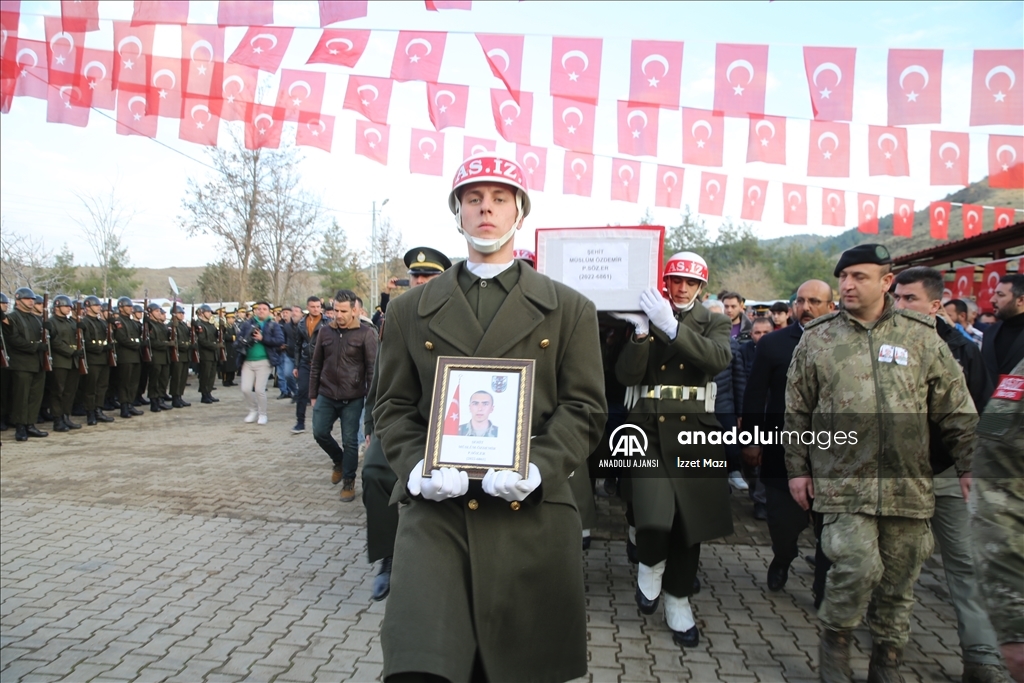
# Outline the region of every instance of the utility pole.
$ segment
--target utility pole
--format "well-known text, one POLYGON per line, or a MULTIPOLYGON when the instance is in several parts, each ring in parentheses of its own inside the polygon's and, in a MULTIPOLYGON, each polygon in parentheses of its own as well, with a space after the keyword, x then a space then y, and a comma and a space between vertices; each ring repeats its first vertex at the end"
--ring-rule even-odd
MULTIPOLYGON (((375 200, 372 204, 371 252, 371 300, 370 302, 371 310, 376 307, 379 300, 379 275, 377 259, 377 205, 375 200)), ((390 199, 385 199, 381 204, 381 208, 387 204, 390 199)))

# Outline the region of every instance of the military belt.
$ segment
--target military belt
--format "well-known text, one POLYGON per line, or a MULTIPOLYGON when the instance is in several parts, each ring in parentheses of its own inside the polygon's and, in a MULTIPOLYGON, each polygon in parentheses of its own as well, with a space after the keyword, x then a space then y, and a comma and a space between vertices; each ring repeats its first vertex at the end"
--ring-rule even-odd
POLYGON ((659 400, 674 400, 683 401, 690 400, 705 401, 706 387, 702 386, 684 386, 662 385, 651 386, 643 385, 640 388, 640 397, 659 400))

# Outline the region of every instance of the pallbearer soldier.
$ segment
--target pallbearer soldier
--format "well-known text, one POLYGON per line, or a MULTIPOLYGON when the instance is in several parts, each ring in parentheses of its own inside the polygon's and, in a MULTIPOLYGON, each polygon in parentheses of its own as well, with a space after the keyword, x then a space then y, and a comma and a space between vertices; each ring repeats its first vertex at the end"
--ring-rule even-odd
MULTIPOLYGON (((363 491, 363 500, 366 511, 367 546, 370 563, 381 561, 381 565, 373 587, 372 600, 383 600, 389 592, 395 539, 398 523, 398 507, 389 503, 397 479, 383 452, 379 438, 374 433, 374 423, 372 415, 379 374, 375 373, 365 404, 364 430, 367 442, 362 473, 363 491)), ((425 246, 409 250, 405 255, 404 261, 407 267, 411 287, 416 287, 424 284, 451 267, 451 260, 439 251, 425 246)))
POLYGON ((109 349, 107 339, 107 324, 100 316, 102 304, 97 296, 88 296, 84 301, 85 317, 79 322, 82 327, 89 373, 80 378, 83 401, 87 416, 87 425, 95 425, 99 422, 112 422, 115 420, 103 413, 102 409, 109 382, 109 349))
POLYGON ((149 342, 152 354, 152 360, 150 365, 149 396, 151 412, 159 412, 163 410, 169 410, 173 407, 165 403, 162 398, 166 392, 169 380, 170 366, 169 350, 170 346, 169 333, 164 312, 158 303, 150 303, 148 308, 149 342))
POLYGON ((140 350, 141 346, 141 324, 133 318, 133 303, 129 297, 120 297, 117 302, 118 314, 113 317, 114 337, 118 352, 118 394, 121 407, 120 417, 127 418, 144 414, 133 405, 138 391, 141 368, 140 350))
POLYGON ((216 377, 217 360, 219 347, 218 342, 217 328, 211 321, 213 314, 213 310, 209 305, 203 304, 197 309, 198 317, 195 323, 196 327, 196 337, 199 353, 199 389, 202 403, 211 403, 220 402, 212 394, 214 384, 216 377))
POLYGON ((171 310, 171 317, 170 326, 174 331, 174 342, 176 346, 178 360, 170 363, 170 387, 169 392, 172 398, 172 408, 178 408, 188 407, 192 404, 183 400, 183 393, 187 384, 190 350, 191 352, 190 333, 189 326, 184 320, 184 309, 178 305, 174 305, 171 310))
POLYGON ((42 322, 35 312, 35 294, 31 289, 24 287, 14 291, 15 309, 7 315, 4 337, 10 360, 11 386, 11 407, 10 420, 16 427, 16 441, 24 441, 31 437, 44 437, 49 434, 38 429, 35 425, 42 401, 45 378, 41 357, 45 353, 42 322))
POLYGON ((49 392, 51 411, 53 418, 53 430, 57 432, 65 432, 71 429, 80 429, 81 425, 71 421, 70 417, 79 381, 79 373, 75 363, 80 354, 77 344, 77 324, 70 316, 72 305, 70 298, 65 295, 57 295, 53 301, 53 315, 45 322, 50 334, 50 345, 53 369, 49 376, 50 388, 49 392))

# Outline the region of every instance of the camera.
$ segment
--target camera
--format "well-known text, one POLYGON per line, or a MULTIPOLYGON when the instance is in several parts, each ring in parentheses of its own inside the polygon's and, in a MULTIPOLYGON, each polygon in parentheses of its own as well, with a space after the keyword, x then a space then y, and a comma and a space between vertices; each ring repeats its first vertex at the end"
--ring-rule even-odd
POLYGON ((395 281, 395 285, 401 287, 409 287, 410 285, 410 281, 407 277, 406 279, 399 279, 395 281))

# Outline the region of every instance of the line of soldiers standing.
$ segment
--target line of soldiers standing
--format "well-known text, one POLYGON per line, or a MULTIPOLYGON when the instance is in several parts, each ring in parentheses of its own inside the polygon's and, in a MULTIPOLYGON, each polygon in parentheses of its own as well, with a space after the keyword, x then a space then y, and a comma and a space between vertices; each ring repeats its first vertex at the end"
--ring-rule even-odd
POLYGON ((144 414, 137 407, 148 404, 152 413, 191 406, 183 397, 190 365, 198 376, 202 404, 218 402, 212 395, 218 363, 227 363, 226 349, 234 340, 234 327, 214 320, 213 309, 207 305, 198 306, 192 326, 184 320, 185 310, 175 304, 168 315, 159 304, 151 303, 144 309, 125 296, 118 299, 113 313, 96 295, 75 303, 66 294, 54 297, 52 315, 46 309, 44 299, 25 286, 15 291, 12 311, 7 296, 0 294, 4 367, 0 376, 0 432, 14 425, 17 441, 49 435, 37 427, 37 422, 53 420, 53 431, 62 432, 79 429, 82 425, 73 421, 71 415, 84 413, 88 425, 115 421, 103 410, 119 410, 123 419, 144 414))

